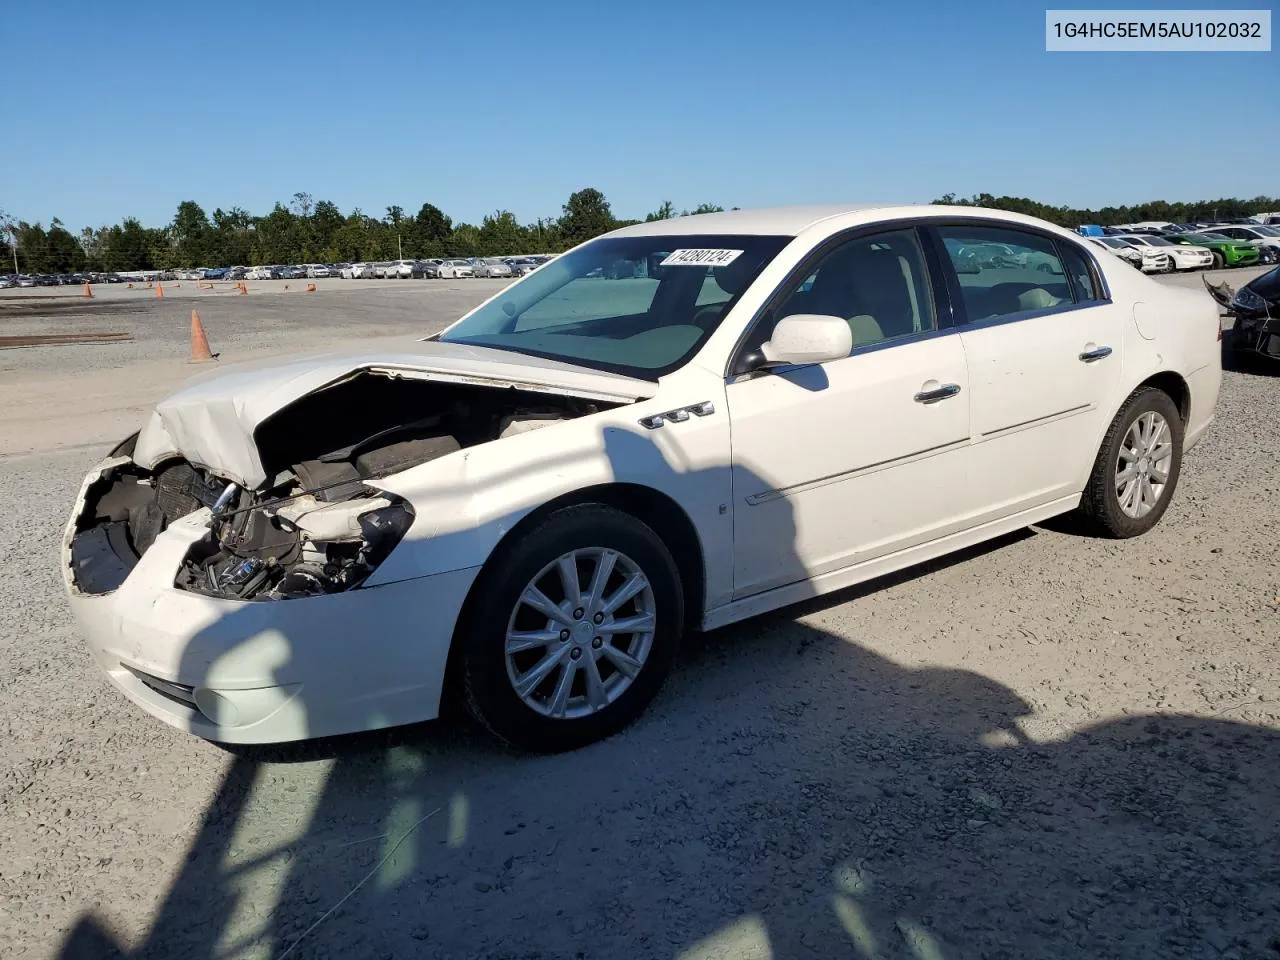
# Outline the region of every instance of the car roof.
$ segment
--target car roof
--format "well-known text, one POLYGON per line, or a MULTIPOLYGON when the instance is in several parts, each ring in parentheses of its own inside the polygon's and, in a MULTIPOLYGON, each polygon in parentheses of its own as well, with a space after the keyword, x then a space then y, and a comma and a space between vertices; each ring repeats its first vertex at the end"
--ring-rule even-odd
POLYGON ((1078 235, 1040 219, 1008 211, 984 208, 930 204, 882 204, 806 205, 731 211, 692 215, 631 225, 611 232, 606 236, 627 237, 710 234, 735 234, 765 236, 796 236, 825 221, 840 219, 848 221, 844 226, 924 216, 976 217, 1052 229, 1079 239, 1078 235))

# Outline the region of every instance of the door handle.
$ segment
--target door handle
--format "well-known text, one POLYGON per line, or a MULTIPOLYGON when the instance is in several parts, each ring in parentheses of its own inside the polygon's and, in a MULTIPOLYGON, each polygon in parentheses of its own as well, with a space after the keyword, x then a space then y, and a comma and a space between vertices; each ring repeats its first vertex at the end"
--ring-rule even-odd
POLYGON ((1091 363, 1109 356, 1113 352, 1111 347, 1107 346, 1101 346, 1086 350, 1079 354, 1079 360, 1087 363, 1091 363))
POLYGON ((914 400, 919 403, 930 404, 958 395, 961 391, 961 387, 956 383, 942 385, 936 388, 919 392, 914 395, 914 400))

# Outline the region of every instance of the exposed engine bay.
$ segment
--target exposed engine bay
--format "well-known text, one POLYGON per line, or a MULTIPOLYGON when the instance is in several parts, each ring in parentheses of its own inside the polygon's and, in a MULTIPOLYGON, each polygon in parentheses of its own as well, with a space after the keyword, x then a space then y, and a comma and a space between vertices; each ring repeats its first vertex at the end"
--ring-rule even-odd
MULTIPOLYGON (((463 449, 596 412, 612 404, 504 387, 442 383, 364 371, 305 396, 261 422, 253 437, 269 479, 251 491, 184 460, 172 458, 149 471, 129 461, 109 468, 89 488, 71 540, 71 564, 76 585, 83 594, 102 594, 118 588, 165 528, 200 509, 210 510, 209 533, 192 546, 176 578, 175 587, 216 597, 243 600, 289 599, 339 592, 359 586, 402 539, 414 520, 413 508, 402 499, 364 484, 463 449)), ((131 457, 136 436, 117 447, 112 456, 131 457)))

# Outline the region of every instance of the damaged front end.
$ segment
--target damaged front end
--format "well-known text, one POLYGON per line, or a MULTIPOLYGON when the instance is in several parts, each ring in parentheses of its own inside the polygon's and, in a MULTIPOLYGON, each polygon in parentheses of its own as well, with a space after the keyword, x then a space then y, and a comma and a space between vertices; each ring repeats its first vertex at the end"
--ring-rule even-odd
POLYGON ((613 404, 517 389, 408 379, 366 369, 291 403, 258 425, 252 436, 267 479, 252 490, 218 475, 217 471, 174 457, 147 469, 132 460, 136 435, 120 445, 86 482, 80 510, 68 530, 71 576, 74 588, 84 595, 102 594, 117 590, 165 528, 200 511, 207 511, 207 533, 192 544, 175 576, 174 588, 219 598, 247 601, 297 599, 359 588, 402 540, 416 519, 411 503, 367 483, 473 446, 594 412, 613 404))

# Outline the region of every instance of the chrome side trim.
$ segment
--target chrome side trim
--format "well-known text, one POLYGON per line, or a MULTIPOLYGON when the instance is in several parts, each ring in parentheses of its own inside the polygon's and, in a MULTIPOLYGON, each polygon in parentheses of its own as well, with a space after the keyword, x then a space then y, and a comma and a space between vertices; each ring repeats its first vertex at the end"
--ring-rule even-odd
POLYGON ((969 443, 969 437, 960 439, 898 457, 854 468, 850 470, 803 482, 784 488, 766 490, 748 496, 744 499, 749 506, 753 506, 794 495, 857 476, 864 476, 873 474, 895 466, 922 460, 964 447, 969 443))
POLYGON ((1083 413, 1096 409, 1096 404, 1088 403, 1062 411, 1001 427, 984 433, 978 438, 979 442, 1068 418, 1083 413))

